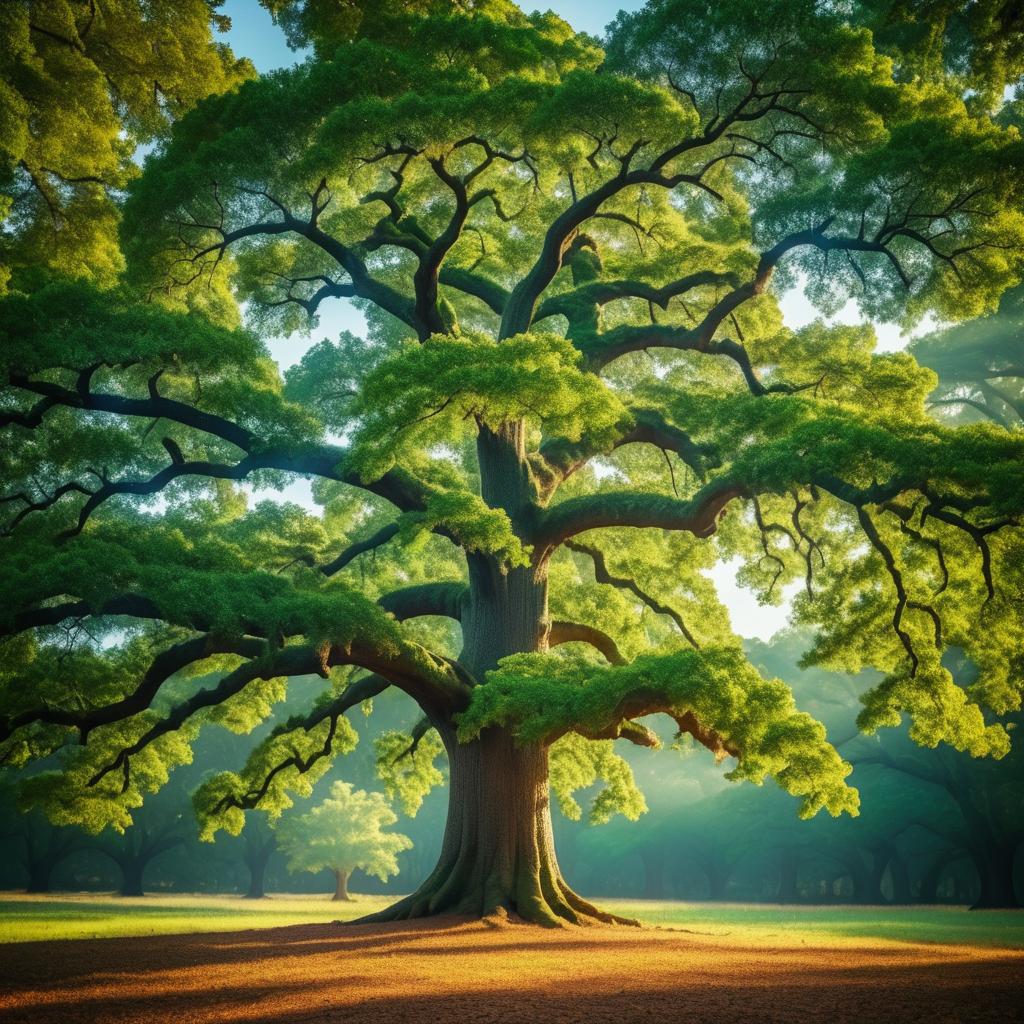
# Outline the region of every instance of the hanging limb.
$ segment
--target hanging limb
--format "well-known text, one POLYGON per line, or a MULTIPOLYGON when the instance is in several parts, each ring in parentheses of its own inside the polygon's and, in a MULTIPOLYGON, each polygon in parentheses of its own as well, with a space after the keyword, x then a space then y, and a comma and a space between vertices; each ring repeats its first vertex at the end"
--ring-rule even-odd
POLYGON ((192 716, 205 708, 218 705, 238 693, 255 680, 315 674, 327 679, 331 668, 344 665, 356 665, 370 670, 405 692, 423 707, 444 714, 455 713, 467 704, 471 688, 471 678, 458 663, 432 654, 420 645, 405 640, 396 647, 379 648, 371 643, 354 641, 347 645, 289 646, 240 666, 220 680, 217 685, 200 691, 176 706, 133 743, 120 751, 115 759, 96 773, 87 784, 94 786, 110 773, 120 769, 123 773, 123 792, 129 785, 130 758, 159 738, 182 727, 192 716))
POLYGON ((643 603, 659 614, 666 615, 674 622, 688 642, 697 650, 700 646, 680 614, 676 610, 660 601, 645 591, 632 579, 613 575, 608 569, 604 554, 598 547, 571 540, 564 545, 569 549, 588 556, 593 562, 595 582, 608 585, 631 592, 643 603))
POLYGON ((892 619, 893 627, 911 662, 911 677, 915 677, 920 663, 910 635, 902 628, 902 619, 905 609, 910 608, 927 614, 932 621, 935 635, 935 647, 942 650, 942 632, 941 621, 935 609, 929 605, 909 600, 902 574, 891 551, 882 539, 870 515, 863 506, 857 506, 858 519, 865 534, 871 544, 881 557, 896 590, 897 600, 892 619))
MULTIPOLYGON (((942 578, 942 582, 934 593, 936 597, 947 589, 950 578, 944 552, 941 543, 937 538, 929 537, 910 525, 910 521, 913 517, 918 503, 909 508, 900 505, 894 502, 887 502, 879 506, 882 511, 891 513, 897 518, 902 532, 917 543, 930 548, 934 551, 942 578)), ((922 525, 927 513, 922 511, 922 525)))
POLYGON ((174 645, 155 657, 139 684, 130 694, 113 703, 81 711, 74 711, 44 706, 30 710, 0 721, 0 742, 7 740, 16 729, 35 722, 68 726, 78 730, 80 743, 85 744, 91 731, 98 727, 126 719, 149 708, 162 686, 174 675, 190 665, 216 654, 228 653, 251 659, 259 657, 267 647, 262 639, 238 637, 233 638, 207 634, 174 645))
MULTIPOLYGON (((800 518, 800 512, 810 504, 810 500, 805 501, 800 496, 798 489, 794 488, 791 493, 794 500, 794 507, 790 517, 799 540, 794 540, 796 552, 803 554, 806 566, 806 588, 809 596, 813 596, 813 555, 817 554, 823 568, 825 564, 825 559, 819 544, 804 530, 800 518), (801 541, 806 543, 807 547, 806 552, 801 552, 801 541)), ((814 493, 814 489, 812 484, 812 501, 814 493)))
POLYGON ((240 795, 228 793, 215 805, 215 811, 219 813, 231 807, 242 809, 255 809, 267 794, 274 779, 284 771, 294 767, 301 775, 308 772, 317 762, 331 755, 339 718, 353 707, 380 694, 390 686, 390 682, 377 674, 373 673, 351 683, 338 697, 316 708, 299 720, 292 720, 279 731, 294 731, 300 729, 308 733, 326 720, 330 723, 323 745, 306 757, 294 752, 271 767, 257 786, 240 795))
POLYGON ((929 516, 957 527, 973 540, 980 553, 982 574, 987 589, 986 605, 995 595, 995 586, 992 573, 991 550, 987 541, 987 536, 1009 526, 1018 524, 1016 518, 1010 517, 982 526, 978 526, 972 523, 963 516, 944 506, 940 500, 925 490, 929 503, 923 510, 921 516, 922 523, 929 516))
POLYGON ((780 524, 766 522, 758 497, 754 495, 752 499, 755 521, 759 531, 760 540, 764 556, 762 560, 769 560, 775 562, 778 566, 768 590, 769 597, 772 593, 786 567, 783 559, 771 551, 768 541, 768 533, 773 532, 781 533, 789 539, 795 550, 799 550, 797 540, 789 530, 780 524))

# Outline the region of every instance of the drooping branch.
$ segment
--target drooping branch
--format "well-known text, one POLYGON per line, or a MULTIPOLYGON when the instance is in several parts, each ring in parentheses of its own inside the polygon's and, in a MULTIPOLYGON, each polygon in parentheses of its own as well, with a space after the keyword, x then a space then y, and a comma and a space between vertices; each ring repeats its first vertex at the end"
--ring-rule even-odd
POLYGON ((588 644, 600 652, 611 665, 625 665, 626 661, 613 638, 598 628, 586 624, 557 620, 551 622, 547 640, 549 647, 555 647, 566 643, 579 642, 588 644))
POLYGON ((323 745, 307 756, 294 752, 279 761, 268 770, 258 786, 242 794, 227 793, 218 803, 215 810, 221 812, 229 808, 250 809, 256 808, 269 791, 274 779, 283 772, 294 767, 301 775, 311 770, 317 762, 331 755, 339 718, 353 707, 382 693, 391 685, 389 681, 376 674, 370 674, 350 683, 338 697, 316 708, 299 721, 291 721, 286 727, 290 732, 299 729, 309 732, 326 720, 330 723, 323 745))
POLYGON ((215 686, 201 690, 175 707, 134 742, 120 751, 116 758, 94 775, 88 784, 95 785, 109 774, 120 769, 123 773, 125 791, 129 782, 130 758, 162 736, 180 729, 192 716, 206 708, 216 706, 239 693, 254 680, 318 674, 327 679, 331 668, 354 664, 373 672, 405 692, 425 709, 450 713, 466 705, 471 688, 466 672, 454 662, 433 655, 419 645, 406 641, 398 647, 380 647, 372 643, 354 641, 347 645, 290 646, 241 665, 221 679, 215 686))
POLYGON ((163 684, 174 675, 190 665, 216 654, 235 654, 248 659, 258 658, 266 649, 266 643, 259 639, 208 634, 178 643, 156 656, 137 687, 123 698, 110 704, 78 711, 43 706, 0 720, 0 743, 10 737, 16 729, 35 722, 67 726, 78 730, 80 743, 85 744, 90 732, 98 727, 124 720, 147 709, 152 703, 163 684))
POLYGON ((869 513, 862 505, 857 510, 858 519, 865 534, 871 544, 882 558, 897 593, 897 602, 894 609, 892 623, 895 631, 911 662, 911 676, 915 676, 921 662, 914 648, 912 638, 902 627, 902 617, 907 607, 927 614, 932 621, 935 633, 935 644, 938 649, 942 649, 942 634, 941 621, 935 609, 926 604, 910 600, 905 585, 902 573, 897 564, 894 555, 881 537, 869 513))
POLYGON ((674 622, 688 642, 696 649, 700 646, 678 611, 660 601, 644 590, 633 579, 615 575, 610 572, 603 552, 598 547, 571 540, 566 542, 566 547, 590 558, 593 564, 595 581, 600 584, 605 584, 631 592, 644 604, 657 613, 669 617, 674 622))

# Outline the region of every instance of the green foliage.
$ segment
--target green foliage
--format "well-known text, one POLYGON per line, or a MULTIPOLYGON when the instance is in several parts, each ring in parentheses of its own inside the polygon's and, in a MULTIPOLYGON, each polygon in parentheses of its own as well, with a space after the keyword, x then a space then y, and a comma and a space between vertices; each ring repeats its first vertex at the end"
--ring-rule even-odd
POLYGON ((309 730, 300 726, 300 721, 289 721, 277 728, 252 750, 240 772, 220 772, 205 781, 193 794, 192 800, 202 840, 211 842, 221 828, 231 835, 239 835, 245 824, 245 808, 239 804, 254 793, 260 794, 256 808, 266 813, 270 822, 276 822, 286 810, 294 805, 293 797, 308 798, 317 782, 331 766, 329 751, 343 755, 352 751, 358 743, 358 735, 346 719, 340 716, 334 724, 327 718, 309 730), (329 737, 332 747, 326 746, 329 737))
POLYGON ((145 797, 157 792, 168 782, 172 769, 192 762, 192 742, 197 730, 188 727, 164 735, 150 743, 132 758, 130 775, 126 776, 119 771, 109 773, 97 782, 95 777, 99 771, 112 763, 119 752, 139 738, 157 719, 152 713, 144 713, 126 721, 96 729, 88 746, 77 748, 61 759, 60 770, 49 770, 25 778, 21 786, 19 805, 24 810, 35 808, 43 810, 51 822, 58 825, 76 825, 94 835, 109 827, 120 834, 133 824, 132 812, 142 807, 145 797))
POLYGON ((566 340, 551 334, 529 334, 505 339, 499 344, 484 335, 437 336, 406 349, 365 376, 356 410, 363 418, 352 452, 353 464, 365 481, 377 478, 401 458, 405 451, 458 440, 470 418, 497 430, 504 422, 526 419, 539 423, 546 431, 576 442, 585 434, 599 442, 602 435, 611 435, 627 417, 621 404, 596 376, 577 369, 581 354, 566 340))
POLYGON ((433 763, 444 751, 443 743, 435 730, 431 729, 417 739, 408 734, 396 731, 387 731, 374 739, 377 774, 383 784, 388 799, 398 801, 404 813, 409 817, 415 817, 421 806, 424 798, 434 787, 445 784, 445 775, 433 763))
POLYGON ((601 669, 539 655, 515 655, 504 659, 499 669, 489 674, 487 684, 475 690, 470 708, 459 718, 459 737, 466 742, 488 726, 497 725, 511 729, 521 742, 549 741, 569 732, 600 735, 619 725, 627 714, 664 712, 680 720, 690 713, 700 725, 737 750, 737 765, 727 777, 761 783, 770 776, 786 791, 801 797, 800 816, 808 818, 824 808, 834 815, 857 812, 858 794, 843 781, 851 770, 825 738, 825 728, 809 716, 796 710, 790 690, 782 681, 763 679, 735 648, 712 648, 640 657, 628 666, 601 669))
POLYGON ((286 818, 278 827, 279 842, 287 857, 289 870, 317 872, 326 868, 348 872, 359 869, 384 881, 390 876, 398 873, 397 853, 413 848, 408 836, 384 830, 398 820, 383 794, 354 790, 350 784, 339 781, 332 785, 329 797, 306 814, 286 818))
POLYGON ((130 0, 109 0, 100 7, 66 0, 31 0, 4 4, 0 13, 0 33, 5 41, 0 63, 0 213, 5 225, 0 272, 0 288, 12 271, 40 265, 110 284, 124 265, 117 243, 117 194, 138 171, 132 159, 136 146, 166 134, 172 121, 206 95, 232 88, 254 72, 248 59, 236 60, 224 44, 216 42, 211 31, 224 29, 229 23, 202 0, 184 0, 165 6, 130 0))
MULTIPOLYGON (((710 748, 737 756, 732 779, 773 780, 802 800, 801 813, 857 811, 845 764, 784 685, 744 661, 706 571, 722 557, 741 560, 740 578, 768 602, 799 580, 798 619, 817 630, 807 662, 884 674, 865 694, 860 726, 870 731, 909 719, 915 741, 1001 758, 1022 696, 1024 463, 1015 385, 1001 391, 1018 286, 1024 269, 1024 160, 1019 103, 997 105, 1022 56, 987 1, 970 6, 768 0, 763 4, 657 0, 615 21, 605 51, 550 13, 527 15, 509 2, 264 0, 294 45, 314 47, 311 60, 258 78, 210 41, 211 7, 198 0, 168 8, 108 1, 94 16, 69 5, 16 4, 1 15, 15 45, 0 67, 5 253, 19 270, 0 308, 4 584, 0 762, 26 768, 51 757, 25 796, 61 820, 124 827, 144 794, 162 785, 202 723, 248 734, 289 694, 281 663, 297 651, 358 664, 458 726, 463 742, 496 724, 527 742, 550 743, 555 794, 569 814, 583 814, 572 794, 603 780, 590 817, 639 814, 644 800, 608 743, 646 713, 666 713, 710 748), (778 295, 795 284, 828 316, 854 301, 864 315, 909 324, 985 315, 973 343, 920 341, 915 352, 879 354, 869 327, 783 324, 778 295), (204 638, 235 653, 199 657, 157 685, 151 700, 72 748, 76 718, 127 700, 168 647, 204 638), (369 329, 316 343, 281 379, 260 336, 311 330, 324 301, 353 300, 369 329), (458 625, 427 601, 400 624, 376 603, 399 588, 470 581, 465 664, 458 625), (551 619, 607 634, 548 656, 499 654, 543 644, 551 619), (939 395, 994 409, 993 423, 954 427, 930 416, 938 373, 939 395), (320 515, 264 494, 311 475, 320 515), (176 711, 183 718, 129 758, 129 775, 98 772, 176 711), (979 667, 977 680, 955 680, 945 662, 954 647, 979 667), (509 635, 479 637, 479 624, 505 601, 509 635), (131 148, 155 138, 144 175, 132 181, 131 148), (216 690, 239 667, 252 671, 244 686, 216 690), (558 550, 582 534, 597 552, 558 550), (189 682, 216 672, 211 690, 189 682)), ((356 742, 330 688, 308 716, 261 738, 242 769, 209 777, 194 795, 204 837, 242 828, 246 806, 278 816, 356 742)), ((381 738, 382 779, 410 815, 439 776, 433 732, 406 758, 399 733, 381 738)))
POLYGON ((638 787, 628 762, 613 752, 613 741, 592 741, 570 732, 551 745, 549 756, 551 789, 563 814, 574 822, 582 818, 582 808, 573 795, 576 791, 588 789, 600 780, 604 785, 593 797, 587 814, 589 824, 597 825, 607 823, 616 812, 633 822, 648 809, 643 795, 638 787))

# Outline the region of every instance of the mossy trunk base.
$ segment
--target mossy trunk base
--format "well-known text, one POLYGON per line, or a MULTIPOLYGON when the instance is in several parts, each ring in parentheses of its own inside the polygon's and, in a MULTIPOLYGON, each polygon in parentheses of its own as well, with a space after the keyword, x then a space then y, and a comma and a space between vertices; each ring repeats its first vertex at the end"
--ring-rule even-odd
POLYGON ((539 746, 517 747, 506 733, 490 728, 476 741, 459 745, 452 736, 444 736, 451 766, 449 808, 442 850, 436 868, 417 891, 384 911, 360 919, 358 923, 374 923, 448 914, 485 918, 497 915, 513 915, 527 922, 548 926, 596 923, 637 923, 603 912, 576 894, 562 878, 555 855, 550 818, 547 750, 539 746))

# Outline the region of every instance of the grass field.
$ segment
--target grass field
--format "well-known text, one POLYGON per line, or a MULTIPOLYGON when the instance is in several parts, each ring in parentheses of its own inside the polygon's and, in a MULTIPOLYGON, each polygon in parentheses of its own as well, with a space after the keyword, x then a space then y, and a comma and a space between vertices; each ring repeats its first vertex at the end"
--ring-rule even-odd
MULTIPOLYGON (((931 907, 794 907, 790 906, 599 900, 601 907, 655 926, 681 930, 699 936, 739 939, 752 944, 789 945, 807 942, 841 945, 865 939, 901 942, 924 942, 1024 949, 1024 912, 971 912, 961 908, 931 907)), ((52 940, 221 932, 348 920, 387 906, 395 897, 359 896, 351 903, 336 903, 322 895, 277 895, 256 902, 233 896, 154 895, 139 899, 93 894, 33 896, 8 892, 0 895, 0 943, 52 940)))

